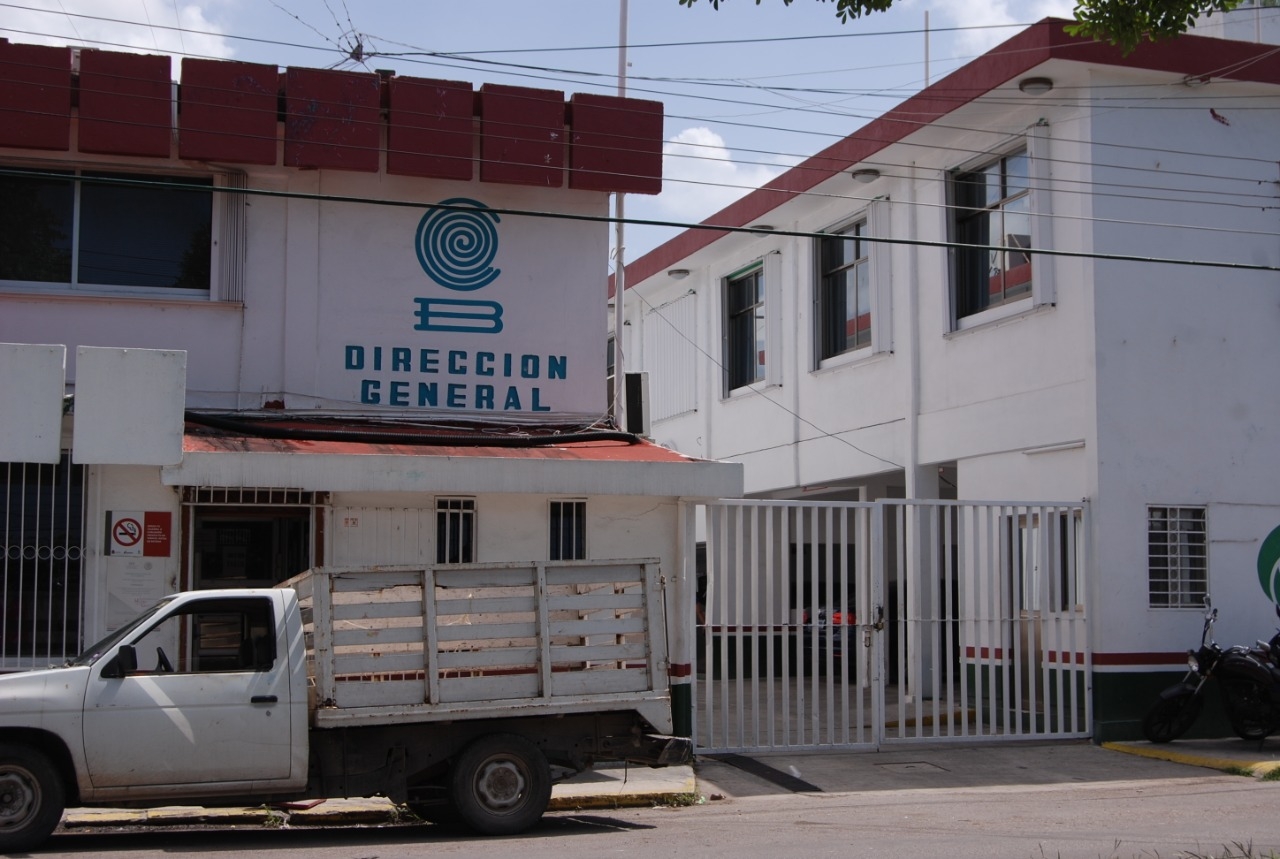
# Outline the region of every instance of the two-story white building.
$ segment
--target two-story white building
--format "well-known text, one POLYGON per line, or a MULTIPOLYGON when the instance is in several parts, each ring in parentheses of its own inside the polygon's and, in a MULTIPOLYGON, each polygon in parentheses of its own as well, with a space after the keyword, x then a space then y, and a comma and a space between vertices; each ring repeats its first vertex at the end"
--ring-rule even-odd
POLYGON ((315 565, 657 562, 668 587, 681 587, 681 509, 687 499, 740 493, 740 466, 699 462, 607 426, 605 303, 610 193, 657 193, 661 186, 662 105, 649 101, 396 76, 185 59, 176 84, 170 58, 0 42, 0 556, 1 670, 45 665, 113 629, 154 598, 176 589, 273 584, 315 565))
POLYGON ((783 622, 842 601, 865 625, 880 604, 898 628, 886 669, 903 681, 902 707, 953 694, 921 680, 949 665, 994 684, 1042 714, 1077 685, 1085 696, 1064 719, 1102 739, 1135 735, 1142 712, 1196 641, 1205 594, 1220 607, 1219 640, 1247 643, 1275 628, 1273 566, 1262 542, 1280 523, 1280 400, 1270 394, 1280 357, 1280 62, 1273 46, 1189 36, 1123 53, 1064 33, 1063 22, 1046 19, 938 81, 899 106, 628 266, 623 343, 628 369, 647 372, 654 438, 691 456, 744 463, 747 496, 778 505, 709 527, 711 630, 783 622), (827 570, 861 549, 860 538, 830 539, 783 501, 869 502, 905 498, 932 512, 880 537, 887 579, 835 582, 807 556, 806 533, 827 548, 827 570), (896 565, 912 553, 935 556, 928 572, 907 580, 896 565), (766 524, 792 555, 768 557, 766 524), (931 652, 915 653, 920 628, 934 637, 931 652), (1003 629, 984 639, 977 630, 992 617, 1003 629), (1013 671, 1020 646, 1037 657, 1013 671), (959 499, 955 507, 928 507, 930 500, 959 499), (1032 529, 1043 550, 1027 554, 1032 529), (1078 666, 1064 687, 1058 669, 1078 666))

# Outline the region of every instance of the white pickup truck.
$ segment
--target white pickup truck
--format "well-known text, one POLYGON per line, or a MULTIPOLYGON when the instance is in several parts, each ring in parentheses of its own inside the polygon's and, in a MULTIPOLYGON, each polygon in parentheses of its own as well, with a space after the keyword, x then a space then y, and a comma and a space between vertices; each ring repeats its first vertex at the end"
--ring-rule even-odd
POLYGON ((601 563, 576 562, 420 567, 315 568, 273 589, 208 590, 172 595, 65 666, 0 677, 0 853, 32 850, 54 830, 66 806, 245 805, 334 797, 386 796, 432 821, 455 821, 483 834, 519 833, 537 821, 546 809, 552 782, 607 759, 658 766, 689 761, 692 743, 672 735, 659 563, 644 559, 601 563))

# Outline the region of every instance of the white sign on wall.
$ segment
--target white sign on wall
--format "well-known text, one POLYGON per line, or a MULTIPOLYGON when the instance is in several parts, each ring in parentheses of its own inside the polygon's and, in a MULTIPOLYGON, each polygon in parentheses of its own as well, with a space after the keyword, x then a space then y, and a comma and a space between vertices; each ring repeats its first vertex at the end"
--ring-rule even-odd
POLYGON ((356 207, 325 208, 322 231, 321 353, 318 380, 322 396, 358 408, 445 412, 472 418, 536 422, 598 415, 604 410, 607 226, 602 223, 501 214, 481 200, 461 196, 442 199, 437 209, 397 210, 375 229, 351 221, 362 216, 356 207))

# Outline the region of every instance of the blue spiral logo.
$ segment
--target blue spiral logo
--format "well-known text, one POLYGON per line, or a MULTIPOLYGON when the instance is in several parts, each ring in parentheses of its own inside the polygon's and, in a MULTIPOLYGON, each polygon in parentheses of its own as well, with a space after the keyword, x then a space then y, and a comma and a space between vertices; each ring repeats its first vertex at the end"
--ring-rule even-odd
POLYGON ((496 228, 499 218, 482 203, 464 198, 452 198, 441 202, 440 206, 463 207, 469 208, 432 209, 423 216, 417 228, 416 249, 421 266, 429 277, 446 288, 461 291, 471 291, 486 286, 499 276, 501 270, 491 267, 499 245, 496 228))

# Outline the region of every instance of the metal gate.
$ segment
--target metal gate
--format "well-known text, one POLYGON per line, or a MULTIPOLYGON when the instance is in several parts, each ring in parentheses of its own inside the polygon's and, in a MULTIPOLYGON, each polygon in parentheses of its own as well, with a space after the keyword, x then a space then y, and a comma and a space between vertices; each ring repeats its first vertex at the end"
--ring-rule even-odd
POLYGON ((760 752, 842 748, 871 749, 894 743, 1088 737, 1090 721, 1090 660, 1084 599, 1086 506, 1081 504, 885 500, 867 503, 723 501, 703 507, 706 576, 699 582, 695 684, 695 742, 700 752, 760 752))
POLYGON ((0 671, 27 670, 57 664, 77 654, 81 648, 82 566, 84 534, 85 468, 71 463, 65 454, 59 464, 0 463, 0 589, 3 611, 0 615, 0 671))

